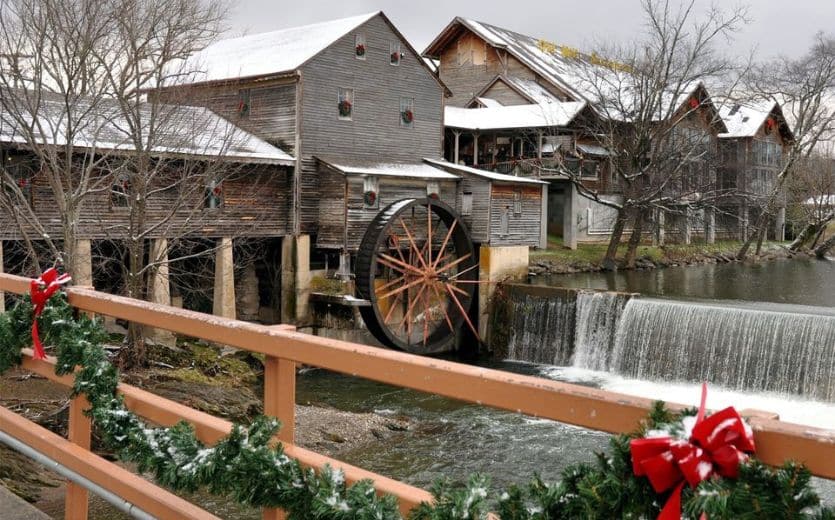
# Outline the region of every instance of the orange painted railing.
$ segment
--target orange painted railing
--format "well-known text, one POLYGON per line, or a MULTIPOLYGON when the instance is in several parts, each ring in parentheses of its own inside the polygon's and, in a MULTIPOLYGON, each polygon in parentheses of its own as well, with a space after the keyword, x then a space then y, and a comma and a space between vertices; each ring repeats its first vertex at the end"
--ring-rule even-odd
MULTIPOLYGON (((299 333, 285 326, 269 327, 121 297, 80 288, 68 288, 70 304, 83 311, 110 316, 265 355, 264 412, 280 419, 284 427, 279 435, 288 455, 311 467, 321 468, 326 464, 343 470, 349 482, 372 478, 378 491, 396 496, 404 513, 431 497, 426 491, 346 464, 294 445, 296 366, 302 364, 460 400, 612 433, 633 431, 651 408, 651 400, 565 383, 402 353, 299 333)), ((70 463, 70 468, 146 511, 162 517, 205 518, 212 516, 147 482, 136 482, 114 470, 103 470, 102 461, 85 450, 89 447, 89 423, 80 411, 85 403, 75 400, 70 415, 70 440, 55 444, 55 435, 0 407, 0 429, 24 442, 36 441, 33 447, 61 463, 70 463)), ((789 459, 805 463, 815 475, 835 479, 835 431, 780 422, 772 413, 743 411, 754 431, 758 458, 775 466, 789 459)), ((129 409, 152 422, 168 426, 184 420, 194 425, 198 438, 210 445, 230 432, 231 423, 125 384, 118 386, 129 409)), ((54 376, 53 361, 35 361, 27 354, 22 367, 69 387, 72 378, 54 376)), ((68 489, 67 503, 80 513, 67 518, 86 518, 86 491, 75 486, 68 489)), ((28 290, 28 279, 0 273, 0 291, 22 294, 28 290)), ((278 511, 265 511, 264 518, 280 518, 278 511)))

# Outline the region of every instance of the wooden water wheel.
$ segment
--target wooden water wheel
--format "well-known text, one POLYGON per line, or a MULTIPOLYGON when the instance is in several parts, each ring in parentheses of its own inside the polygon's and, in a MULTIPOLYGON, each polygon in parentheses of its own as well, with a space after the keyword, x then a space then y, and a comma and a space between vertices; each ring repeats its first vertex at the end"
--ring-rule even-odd
POLYGON ((362 316, 370 332, 385 345, 414 353, 427 354, 448 350, 464 325, 477 334, 468 314, 472 303, 478 274, 478 263, 468 230, 454 210, 446 204, 432 198, 400 200, 384 208, 369 225, 359 248, 355 269, 358 295, 372 304, 361 309, 362 316))

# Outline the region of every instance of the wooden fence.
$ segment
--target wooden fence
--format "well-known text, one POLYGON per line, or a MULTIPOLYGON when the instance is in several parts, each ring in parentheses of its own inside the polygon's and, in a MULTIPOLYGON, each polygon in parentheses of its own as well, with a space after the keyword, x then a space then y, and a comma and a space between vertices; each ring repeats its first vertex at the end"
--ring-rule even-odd
MULTIPOLYGON (((379 493, 396 495, 403 513, 432 497, 424 490, 358 468, 294 445, 296 366, 308 365, 367 379, 509 411, 613 433, 633 431, 651 408, 651 400, 565 383, 402 353, 299 333, 286 326, 269 327, 126 298, 80 288, 68 288, 70 304, 83 311, 118 318, 265 355, 264 411, 280 420, 284 426, 278 437, 285 445, 286 453, 308 467, 321 468, 326 464, 342 469, 349 482, 371 478, 379 493)), ((90 422, 81 412, 86 404, 81 397, 71 403, 68 441, 0 407, 0 429, 154 516, 165 518, 214 518, 211 514, 90 453, 90 422)), ((743 411, 754 431, 758 458, 775 466, 789 459, 805 463, 815 475, 835 479, 835 432, 781 422, 772 414, 750 410, 743 411)), ((153 423, 169 426, 183 420, 192 424, 200 441, 212 445, 231 431, 231 423, 123 383, 119 388, 129 409, 153 423)), ((87 513, 87 490, 71 484, 67 491, 67 518, 84 519, 87 513)), ((69 387, 73 378, 54 375, 54 360, 35 361, 27 351, 22 367, 69 387)), ((0 291, 22 294, 28 292, 29 279, 0 273, 0 291)), ((265 510, 263 518, 281 518, 281 511, 265 510)))

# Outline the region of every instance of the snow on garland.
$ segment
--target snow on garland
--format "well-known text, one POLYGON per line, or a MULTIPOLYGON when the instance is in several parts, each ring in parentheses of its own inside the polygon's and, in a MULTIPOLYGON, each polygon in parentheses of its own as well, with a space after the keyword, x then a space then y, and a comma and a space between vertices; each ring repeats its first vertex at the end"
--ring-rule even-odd
MULTIPOLYGON (((122 397, 117 395, 118 374, 101 345, 108 338, 100 323, 83 315, 75 316, 63 293, 57 293, 36 318, 43 343, 54 348, 57 359, 55 370, 58 375, 70 374, 77 366, 72 394, 85 394, 91 405, 90 412, 105 444, 123 460, 137 463, 139 471, 152 473, 158 482, 176 491, 192 491, 204 487, 214 494, 228 496, 240 503, 257 507, 279 507, 288 511, 291 519, 364 520, 401 520, 395 497, 377 495, 370 480, 348 486, 341 471, 327 467, 317 473, 284 454, 282 445, 269 443, 280 427, 276 420, 260 416, 248 426, 234 425, 231 434, 210 448, 197 439, 193 428, 184 421, 170 428, 150 427, 126 408, 122 397)), ((664 430, 672 435, 681 430, 682 418, 696 413, 692 410, 681 415, 670 413, 659 401, 653 409, 644 428, 630 436, 622 435, 611 438, 612 454, 597 454, 597 465, 581 464, 566 468, 559 483, 547 484, 537 477, 526 487, 512 487, 491 500, 488 476, 474 475, 463 485, 441 480, 432 487, 435 504, 422 504, 409 515, 414 520, 484 519, 490 510, 497 511, 504 520, 539 520, 589 518, 655 518, 669 495, 658 495, 646 478, 634 475, 630 454, 630 440, 643 438, 648 431, 664 430)), ((739 464, 738 479, 711 478, 682 491, 683 517, 696 518, 705 513, 711 520, 723 518, 814 518, 835 520, 835 511, 820 506, 818 497, 809 485, 811 475, 805 467, 791 462, 775 470, 753 459, 739 464)), ((21 363, 21 349, 31 344, 34 307, 30 298, 24 297, 8 312, 0 315, 0 374, 21 363)))

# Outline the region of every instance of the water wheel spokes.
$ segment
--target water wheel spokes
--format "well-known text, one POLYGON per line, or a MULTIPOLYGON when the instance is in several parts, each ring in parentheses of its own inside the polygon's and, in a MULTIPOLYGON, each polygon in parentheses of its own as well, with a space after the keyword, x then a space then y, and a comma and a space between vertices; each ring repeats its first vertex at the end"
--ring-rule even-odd
POLYGON ((386 345, 413 352, 424 353, 436 352, 449 347, 464 322, 477 336, 477 332, 468 314, 474 295, 474 283, 477 275, 476 255, 466 227, 455 212, 443 202, 427 198, 399 201, 381 211, 366 232, 357 259, 357 293, 371 301, 371 307, 360 309, 369 330, 386 345))

